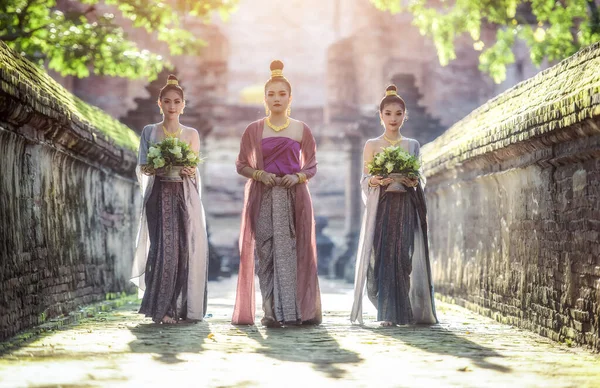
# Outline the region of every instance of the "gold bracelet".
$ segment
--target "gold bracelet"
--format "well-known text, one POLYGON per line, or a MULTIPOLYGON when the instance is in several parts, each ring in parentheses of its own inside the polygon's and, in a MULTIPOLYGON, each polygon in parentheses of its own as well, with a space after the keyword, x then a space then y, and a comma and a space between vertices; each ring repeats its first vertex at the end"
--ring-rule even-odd
POLYGON ((369 188, 370 187, 376 187, 380 185, 378 184, 373 184, 371 180, 372 178, 371 176, 368 181, 369 188))
POLYGON ((297 175, 299 180, 298 183, 305 183, 307 180, 306 174, 299 172, 295 174, 297 175))
POLYGON ((257 181, 260 181, 261 177, 264 172, 263 170, 255 170, 252 175, 252 178, 257 181))

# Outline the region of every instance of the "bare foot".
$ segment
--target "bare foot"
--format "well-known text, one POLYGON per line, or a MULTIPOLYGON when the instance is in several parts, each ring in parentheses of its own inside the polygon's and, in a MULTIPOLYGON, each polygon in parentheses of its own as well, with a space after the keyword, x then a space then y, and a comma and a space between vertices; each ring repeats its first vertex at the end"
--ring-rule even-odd
POLYGON ((177 321, 173 318, 167 315, 165 315, 161 321, 162 324, 177 324, 177 321))
POLYGON ((278 328, 282 326, 280 322, 277 321, 272 318, 265 317, 261 319, 261 324, 266 327, 269 328, 278 328))
POLYGON ((388 321, 383 321, 381 324, 381 326, 385 327, 389 327, 394 326, 396 325, 392 322, 388 321))

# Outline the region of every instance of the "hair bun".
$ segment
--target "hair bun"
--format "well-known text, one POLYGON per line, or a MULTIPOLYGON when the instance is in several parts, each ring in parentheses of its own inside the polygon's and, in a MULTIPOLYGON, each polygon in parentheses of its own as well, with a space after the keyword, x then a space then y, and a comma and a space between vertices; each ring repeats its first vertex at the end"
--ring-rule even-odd
POLYGON ((397 93, 397 89, 396 85, 392 84, 390 84, 386 89, 386 91, 396 91, 397 93))
POLYGON ((283 70, 284 66, 283 62, 279 60, 273 60, 270 65, 270 69, 271 71, 276 70, 283 70))

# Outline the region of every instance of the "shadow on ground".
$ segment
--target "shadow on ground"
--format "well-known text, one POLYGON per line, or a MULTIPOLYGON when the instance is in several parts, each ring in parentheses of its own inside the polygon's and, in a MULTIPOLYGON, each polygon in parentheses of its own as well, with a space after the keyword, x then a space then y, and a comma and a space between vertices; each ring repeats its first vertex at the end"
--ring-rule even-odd
POLYGON ((314 369, 334 379, 345 378, 346 371, 340 366, 350 364, 360 364, 363 360, 357 353, 342 348, 325 327, 321 326, 304 326, 273 329, 265 329, 264 333, 252 326, 243 326, 237 328, 262 346, 256 352, 281 361, 310 363, 314 369))
POLYGON ((168 364, 174 364, 188 361, 179 358, 177 354, 186 353, 197 353, 202 352, 205 339, 210 332, 208 322, 205 321, 201 322, 179 323, 175 325, 170 325, 151 323, 142 323, 130 329, 131 333, 137 338, 128 344, 133 353, 156 353, 155 360, 168 364))
POLYGON ((480 345, 460 336, 445 328, 441 325, 421 325, 389 327, 369 327, 363 326, 363 329, 368 330, 378 335, 389 337, 398 342, 431 353, 441 355, 448 355, 460 358, 467 358, 474 364, 481 368, 490 369, 504 373, 512 372, 510 368, 489 361, 486 359, 495 357, 500 358, 504 356, 492 349, 480 345))

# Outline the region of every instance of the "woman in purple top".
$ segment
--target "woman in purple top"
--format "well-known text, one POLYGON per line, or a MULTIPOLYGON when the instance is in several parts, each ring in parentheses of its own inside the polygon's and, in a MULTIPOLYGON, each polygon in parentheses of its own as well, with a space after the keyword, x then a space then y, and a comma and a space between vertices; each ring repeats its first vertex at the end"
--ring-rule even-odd
POLYGON ((289 106, 291 102, 291 86, 282 73, 283 63, 274 60, 271 64, 271 77, 265 86, 265 102, 267 110, 267 117, 250 124, 244 132, 236 165, 238 173, 250 179, 246 185, 240 240, 240 266, 236 299, 232 322, 236 324, 254 324, 255 309, 254 284, 255 256, 258 260, 258 274, 263 303, 264 316, 260 322, 267 327, 279 327, 285 324, 319 324, 321 320, 321 308, 317 269, 316 245, 313 210, 307 183, 316 173, 316 145, 308 125, 289 117, 289 106))

